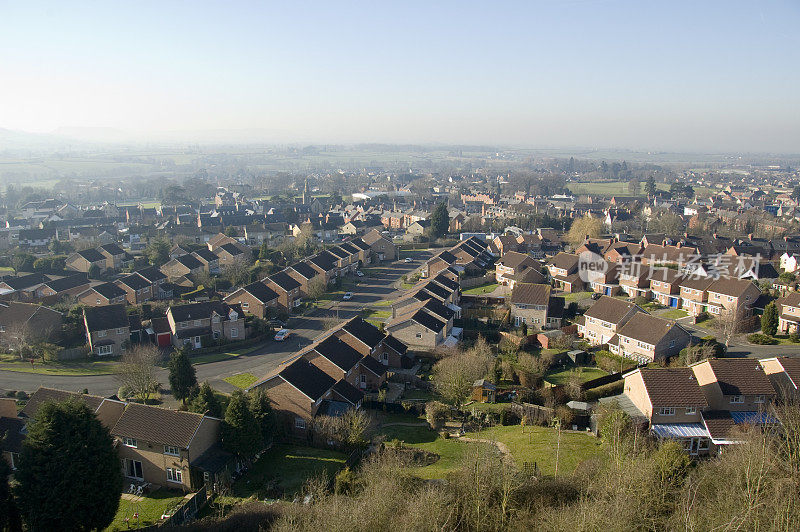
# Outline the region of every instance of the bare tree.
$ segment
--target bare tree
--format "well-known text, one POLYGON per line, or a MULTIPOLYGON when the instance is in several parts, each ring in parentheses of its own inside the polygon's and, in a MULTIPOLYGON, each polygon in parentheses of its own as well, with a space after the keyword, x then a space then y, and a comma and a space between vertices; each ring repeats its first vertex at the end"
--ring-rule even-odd
POLYGON ((471 390, 474 381, 486 376, 492 367, 493 357, 490 346, 485 341, 479 338, 474 347, 464 352, 457 351, 441 359, 434 367, 433 375, 434 379, 434 384, 438 393, 447 401, 457 406, 465 399, 471 390))
POLYGON ((223 268, 223 276, 230 282, 232 286, 238 286, 249 283, 249 273, 250 259, 244 256, 248 254, 243 254, 238 256, 230 263, 223 268))
POLYGON ((315 301, 315 302, 325 294, 327 290, 327 285, 324 279, 320 276, 316 276, 309 281, 306 289, 308 297, 315 301))
POLYGON ((737 305, 736 309, 730 309, 722 308, 720 314, 715 320, 714 325, 719 341, 724 344, 727 350, 730 343, 741 330, 742 324, 741 323, 743 316, 737 305))
POLYGON ((136 345, 129 349, 123 356, 117 372, 116 377, 121 386, 126 387, 133 396, 146 403, 157 389, 159 384, 155 376, 155 367, 159 357, 158 348, 152 345, 136 345))

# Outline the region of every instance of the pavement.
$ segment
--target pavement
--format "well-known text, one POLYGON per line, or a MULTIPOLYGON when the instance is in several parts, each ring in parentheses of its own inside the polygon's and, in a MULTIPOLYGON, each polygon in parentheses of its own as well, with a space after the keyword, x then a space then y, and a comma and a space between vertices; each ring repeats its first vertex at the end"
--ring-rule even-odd
MULTIPOLYGON (((294 334, 283 342, 269 341, 246 354, 220 361, 195 366, 198 382, 208 381, 214 388, 224 392, 230 392, 237 389, 222 379, 240 373, 250 373, 260 378, 273 370, 285 361, 291 359, 298 350, 312 343, 313 339, 323 333, 331 317, 344 321, 360 314, 362 309, 381 301, 398 299, 405 292, 398 288, 400 278, 418 269, 431 255, 429 251, 404 252, 403 257, 410 256, 414 259, 411 263, 400 261, 366 267, 371 273, 359 279, 359 284, 350 290, 353 294, 351 301, 334 301, 323 305, 307 315, 290 319, 288 326, 294 334)), ((56 388, 71 391, 80 391, 86 388, 92 394, 107 396, 115 394, 120 386, 114 375, 68 376, 48 375, 0 370, 0 392, 6 392, 10 390, 32 392, 41 386, 56 388)), ((168 372, 160 367, 156 372, 156 377, 166 392, 164 399, 168 404, 172 401, 168 391, 168 372)))

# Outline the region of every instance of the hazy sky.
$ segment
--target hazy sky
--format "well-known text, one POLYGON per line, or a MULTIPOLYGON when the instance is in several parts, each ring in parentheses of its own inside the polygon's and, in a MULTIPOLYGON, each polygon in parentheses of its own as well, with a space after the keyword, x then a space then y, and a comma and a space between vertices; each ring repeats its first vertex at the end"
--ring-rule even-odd
POLYGON ((260 140, 334 142, 437 142, 509 144, 546 147, 555 146, 627 147, 639 149, 800 152, 800 1, 533 1, 507 2, 491 1, 237 2, 167 1, 40 2, 0 0, 0 127, 45 133, 61 127, 110 127, 137 134, 160 136, 166 132, 203 136, 214 130, 253 130, 260 140))

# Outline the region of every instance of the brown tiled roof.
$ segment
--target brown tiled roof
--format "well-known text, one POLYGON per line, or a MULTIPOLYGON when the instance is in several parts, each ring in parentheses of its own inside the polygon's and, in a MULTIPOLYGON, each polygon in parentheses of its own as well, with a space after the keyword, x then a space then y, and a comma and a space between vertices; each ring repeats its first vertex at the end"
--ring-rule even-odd
POLYGON ((702 418, 712 440, 727 440, 731 432, 736 426, 730 412, 725 410, 711 410, 702 412, 702 418))
POLYGON ((704 408, 708 406, 705 396, 702 391, 691 368, 669 368, 661 369, 641 368, 640 371, 649 397, 653 407, 671 406, 676 407, 697 407, 704 408))
POLYGON ((567 270, 568 272, 572 269, 577 267, 578 261, 578 257, 577 255, 560 252, 551 260, 551 263, 554 267, 567 270))
POLYGON ((513 251, 505 253, 500 261, 501 265, 514 269, 518 268, 522 264, 526 262, 533 264, 536 264, 533 258, 526 254, 513 251))
POLYGON ((179 447, 183 449, 187 448, 204 418, 203 414, 179 411, 133 403, 129 403, 111 432, 114 436, 128 437, 144 441, 179 447))
POLYGON ((752 281, 748 280, 731 278, 720 278, 713 283, 708 289, 711 292, 721 293, 721 294, 735 297, 739 297, 751 286, 755 286, 752 281))
POLYGON ((770 381, 757 359, 741 358, 728 358, 726 359, 709 359, 707 362, 710 366, 724 395, 774 395, 775 391, 770 381))
POLYGON ((608 296, 601 296, 583 315, 599 319, 608 322, 617 323, 633 308, 637 306, 633 303, 608 296))
POLYGON ((651 345, 655 345, 674 327, 681 327, 673 321, 660 318, 644 313, 636 313, 618 331, 618 335, 628 337, 651 345))
POLYGON ((516 283, 511 296, 511 303, 534 305, 547 305, 549 300, 551 289, 549 285, 542 284, 516 283))
POLYGON ((786 373, 797 388, 800 388, 800 358, 788 357, 778 357, 778 361, 781 365, 786 373))
POLYGON ((546 282, 546 278, 541 272, 534 268, 526 268, 516 272, 513 277, 515 281, 523 283, 537 283, 542 284, 546 282))
POLYGON ((35 418, 35 415, 42 403, 47 401, 62 402, 72 399, 76 399, 85 402, 92 411, 96 411, 104 399, 103 397, 48 388, 41 387, 31 395, 26 405, 21 412, 22 417, 35 418))
POLYGON ((714 283, 714 279, 707 277, 697 276, 693 275, 689 275, 680 281, 679 286, 699 290, 706 290, 714 283))

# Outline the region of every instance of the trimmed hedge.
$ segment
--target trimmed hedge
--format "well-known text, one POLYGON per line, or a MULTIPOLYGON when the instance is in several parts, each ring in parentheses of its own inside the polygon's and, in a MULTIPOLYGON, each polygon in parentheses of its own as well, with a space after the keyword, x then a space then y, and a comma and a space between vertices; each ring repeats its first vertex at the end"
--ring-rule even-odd
POLYGON ((616 382, 594 388, 586 391, 585 396, 585 401, 593 401, 600 398, 618 395, 624 391, 624 379, 616 382))

